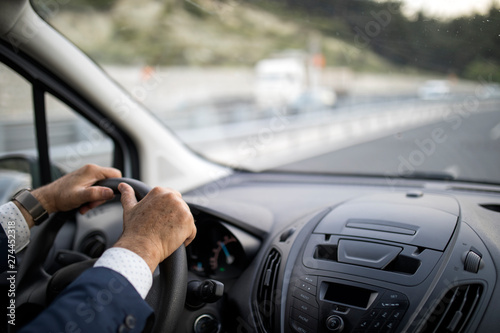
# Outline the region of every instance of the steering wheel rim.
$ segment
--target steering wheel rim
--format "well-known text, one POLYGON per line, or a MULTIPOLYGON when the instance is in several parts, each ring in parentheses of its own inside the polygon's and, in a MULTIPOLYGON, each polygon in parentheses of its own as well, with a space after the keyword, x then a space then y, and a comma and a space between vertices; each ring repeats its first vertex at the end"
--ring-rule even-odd
MULTIPOLYGON (((52 276, 47 273, 43 267, 44 262, 54 242, 56 236, 65 221, 76 214, 76 210, 56 213, 45 223, 39 229, 37 235, 26 250, 16 279, 18 294, 18 300, 19 308, 22 313, 23 305, 28 304, 29 313, 33 311, 33 304, 43 309, 52 298, 49 294, 50 290, 60 290, 73 281, 75 277, 89 267, 89 261, 85 261, 62 268, 52 276), (55 279, 57 286, 53 287, 55 279)), ((146 299, 155 312, 154 332, 174 332, 179 318, 183 310, 187 287, 187 261, 185 247, 183 245, 158 265, 160 274, 155 274, 153 285, 146 299)), ((137 180, 128 178, 110 178, 98 182, 94 185, 110 187, 119 196, 118 185, 122 182, 127 183, 133 187, 138 201, 142 199, 151 190, 149 186, 137 180)))

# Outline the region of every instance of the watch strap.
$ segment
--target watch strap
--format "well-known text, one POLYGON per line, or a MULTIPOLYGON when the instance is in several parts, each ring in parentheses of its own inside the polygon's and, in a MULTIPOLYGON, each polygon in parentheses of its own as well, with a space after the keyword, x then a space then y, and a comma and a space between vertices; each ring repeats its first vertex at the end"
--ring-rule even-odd
POLYGON ((33 219, 35 226, 40 224, 47 219, 48 215, 47 211, 43 207, 41 203, 31 194, 30 189, 22 189, 14 195, 13 200, 17 201, 22 207, 26 209, 33 219))

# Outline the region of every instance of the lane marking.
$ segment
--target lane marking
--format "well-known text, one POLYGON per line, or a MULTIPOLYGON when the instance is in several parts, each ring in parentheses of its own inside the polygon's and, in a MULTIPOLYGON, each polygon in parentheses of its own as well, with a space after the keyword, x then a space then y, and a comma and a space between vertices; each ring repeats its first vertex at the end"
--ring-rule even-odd
POLYGON ((493 127, 490 131, 490 139, 493 140, 498 140, 500 137, 500 123, 497 124, 497 125, 493 127))

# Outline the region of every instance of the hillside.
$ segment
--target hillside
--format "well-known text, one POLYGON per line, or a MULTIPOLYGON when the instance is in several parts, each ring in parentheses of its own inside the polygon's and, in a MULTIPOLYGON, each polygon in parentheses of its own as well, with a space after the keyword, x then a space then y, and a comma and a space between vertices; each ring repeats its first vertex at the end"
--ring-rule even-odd
MULTIPOLYGON (((327 65, 336 67, 348 66, 357 71, 387 71, 397 67, 368 49, 357 47, 352 43, 322 33, 317 29, 312 29, 308 21, 293 15, 273 15, 258 6, 246 2, 205 0, 189 1, 142 1, 140 7, 135 0, 119 0, 100 4, 101 8, 92 11, 84 10, 77 4, 90 1, 76 0, 63 7, 56 13, 49 13, 46 17, 51 24, 65 34, 86 52, 100 63, 152 65, 231 66, 250 66, 274 53, 288 49, 296 49, 307 50, 313 42, 325 56, 327 65)), ((339 29, 347 28, 339 21, 339 29)))

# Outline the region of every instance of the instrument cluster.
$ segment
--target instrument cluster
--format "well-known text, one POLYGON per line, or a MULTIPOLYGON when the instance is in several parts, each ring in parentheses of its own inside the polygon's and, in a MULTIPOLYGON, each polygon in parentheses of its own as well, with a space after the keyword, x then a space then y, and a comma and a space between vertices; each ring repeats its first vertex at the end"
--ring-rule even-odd
POLYGON ((235 228, 223 222, 210 219, 197 222, 197 236, 190 245, 186 248, 188 259, 188 267, 190 271, 202 277, 219 278, 234 278, 239 276, 245 268, 248 262, 248 257, 243 245, 237 236, 238 232, 235 228))

